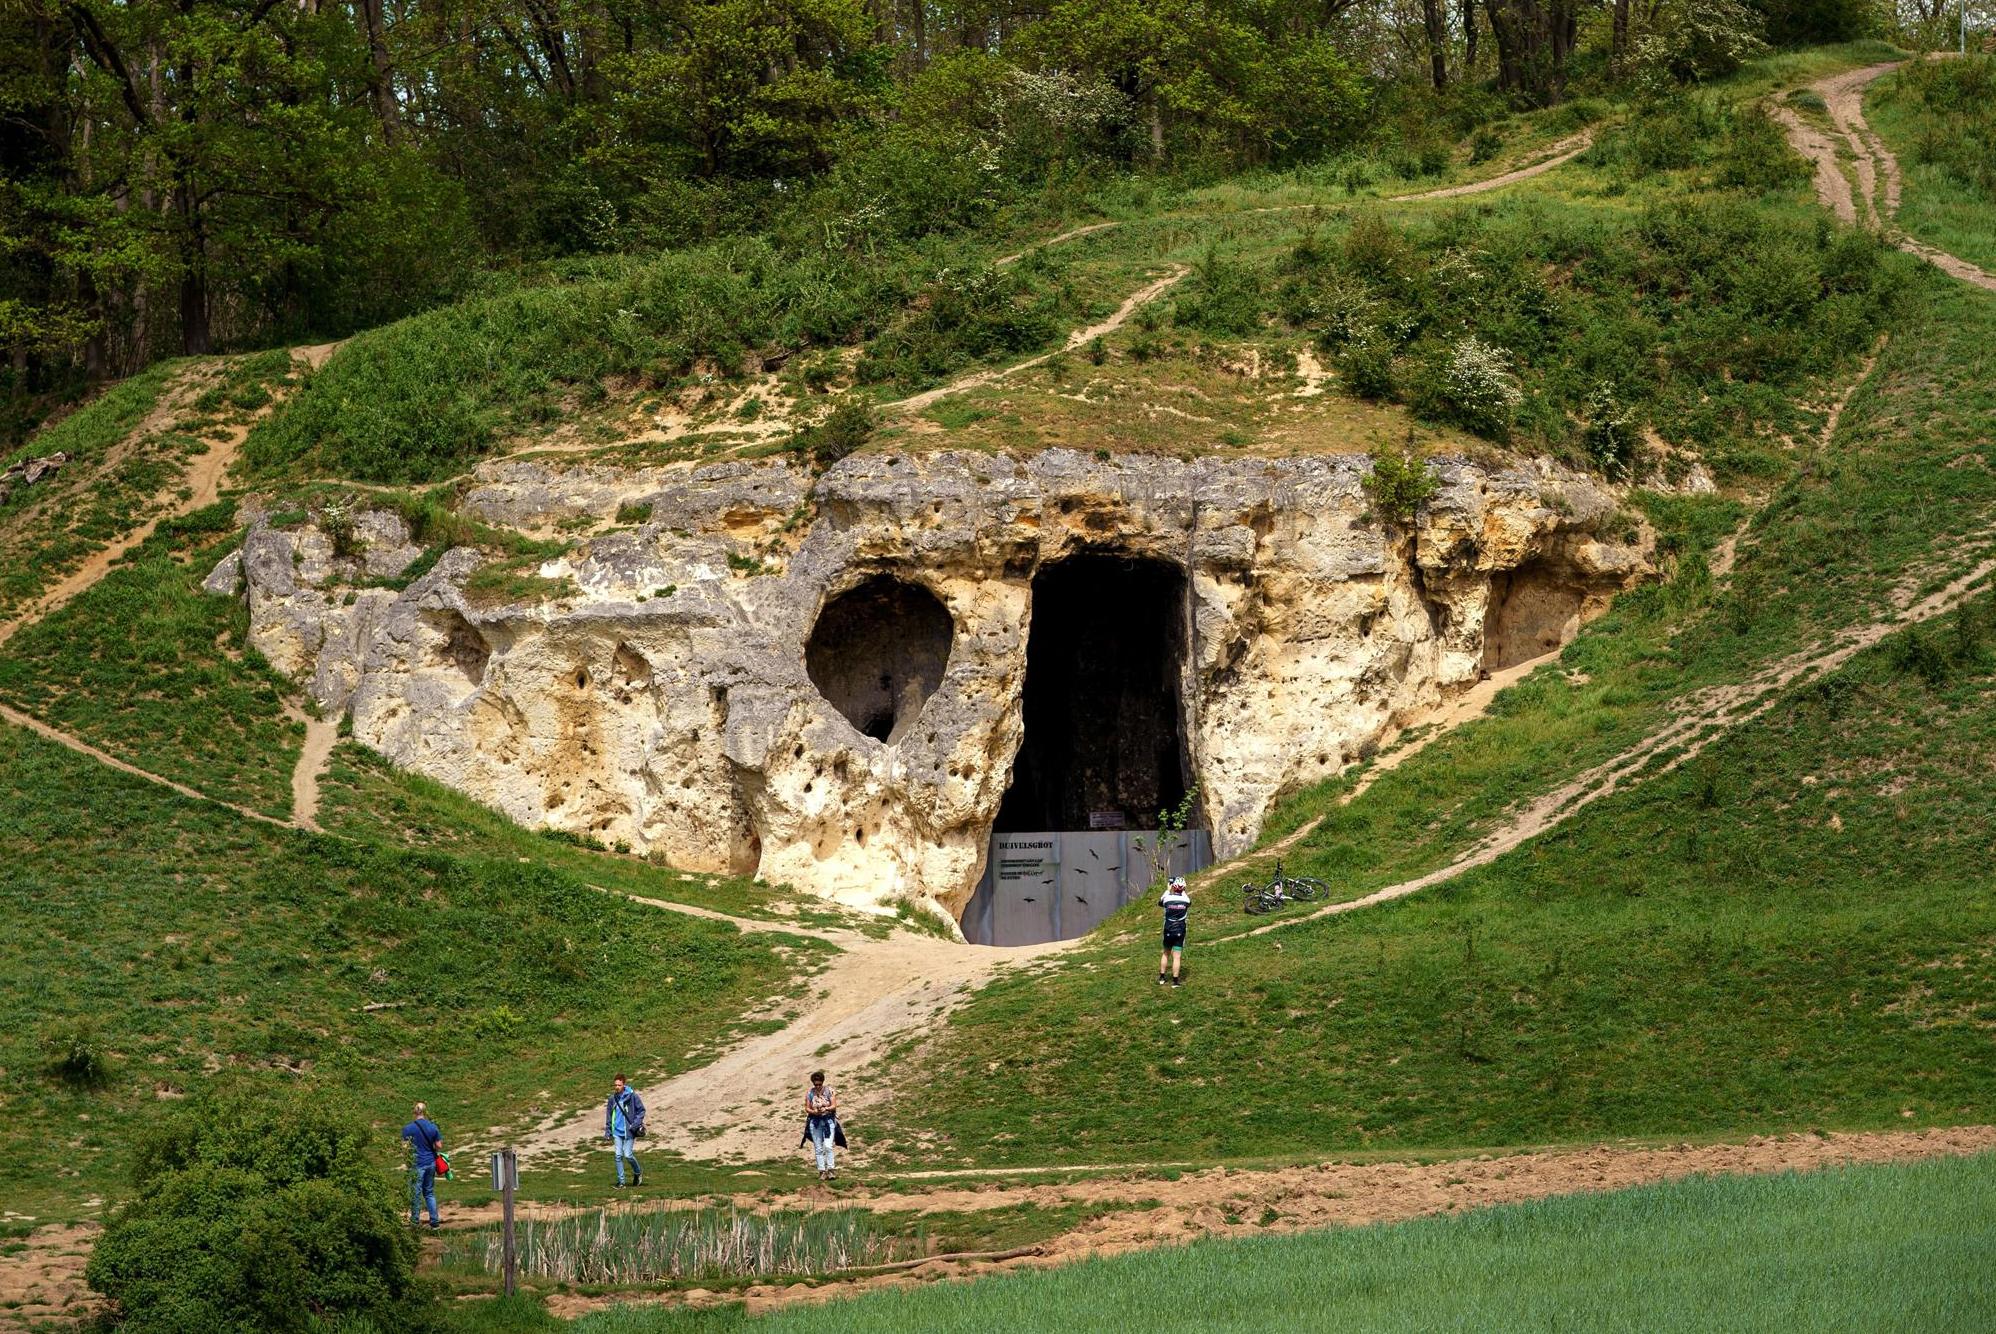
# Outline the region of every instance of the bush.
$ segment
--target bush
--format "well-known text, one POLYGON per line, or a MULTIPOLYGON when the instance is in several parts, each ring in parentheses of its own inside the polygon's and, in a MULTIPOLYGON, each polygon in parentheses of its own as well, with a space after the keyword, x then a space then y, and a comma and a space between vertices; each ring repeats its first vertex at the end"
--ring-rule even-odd
POLYGON ((100 1046, 100 1040, 96 1027, 86 1020, 56 1026, 43 1036, 44 1074, 57 1082, 76 1089, 97 1088, 108 1081, 109 1063, 100 1046))
POLYGON ((1363 485, 1375 508, 1384 520, 1403 524, 1412 520, 1421 504, 1434 495, 1439 488, 1439 483, 1425 462, 1404 453, 1383 451, 1374 457, 1372 470, 1364 480, 1363 485))
POLYGON ((874 432, 876 421, 871 408, 861 400, 847 399, 836 405, 824 421, 793 433, 788 442, 789 448, 821 469, 828 468, 864 445, 874 432))
POLYGON ((1506 438, 1524 397, 1506 352, 1472 335, 1456 339, 1432 363, 1429 374, 1423 375, 1416 406, 1426 414, 1494 439, 1506 438))
POLYGON ((1394 373, 1393 348, 1390 342, 1376 330, 1362 329, 1347 340, 1337 361, 1337 366, 1347 391, 1358 397, 1378 401, 1390 401, 1395 398, 1397 389, 1394 373))
POLYGON ((399 1220, 399 1202, 389 1179, 367 1155, 367 1127, 357 1117, 302 1089, 279 1094, 224 1090, 190 1105, 143 1138, 134 1157, 135 1197, 115 1214, 88 1262, 86 1281, 109 1300, 121 1328, 134 1334, 203 1331, 227 1334, 309 1329, 328 1318, 372 1321, 383 1328, 410 1330, 430 1323, 413 1283, 415 1244, 399 1220))

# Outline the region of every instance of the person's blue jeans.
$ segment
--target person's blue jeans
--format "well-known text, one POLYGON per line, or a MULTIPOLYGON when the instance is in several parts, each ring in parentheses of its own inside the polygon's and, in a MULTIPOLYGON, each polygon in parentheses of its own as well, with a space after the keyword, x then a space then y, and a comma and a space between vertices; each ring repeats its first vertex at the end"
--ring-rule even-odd
POLYGON ((431 1166, 411 1170, 411 1224, 419 1223, 422 1206, 427 1205, 430 1221, 434 1226, 439 1220, 438 1206, 435 1192, 436 1168, 431 1166))
POLYGON ((624 1161, 629 1160, 634 1177, 641 1179, 642 1168, 635 1156, 633 1137, 626 1135, 613 1137, 613 1150, 615 1158, 617 1182, 620 1186, 625 1184, 624 1161))
POLYGON ((807 1128, 814 1149, 817 1171, 828 1172, 835 1170, 835 1120, 831 1117, 814 1117, 808 1119, 807 1128))

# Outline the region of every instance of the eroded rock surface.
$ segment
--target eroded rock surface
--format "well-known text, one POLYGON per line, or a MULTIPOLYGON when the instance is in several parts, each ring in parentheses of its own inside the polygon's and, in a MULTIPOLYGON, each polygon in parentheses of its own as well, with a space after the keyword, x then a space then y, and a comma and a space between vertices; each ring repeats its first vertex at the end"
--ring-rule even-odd
POLYGON ((458 788, 528 825, 562 828, 659 854, 688 869, 750 873, 858 904, 926 894, 954 913, 972 892, 1020 739, 1034 574, 1069 555, 1103 552, 1191 571, 1176 672, 1185 758, 1221 854, 1249 845, 1276 797, 1352 764, 1408 717, 1495 668, 1555 647, 1651 566, 1606 489, 1544 463, 1494 471, 1458 459, 1437 462, 1441 488, 1407 525, 1382 523, 1364 490, 1365 457, 1114 459, 1054 449, 1025 460, 963 452, 854 455, 818 479, 780 460, 630 470, 515 460, 482 472, 463 505, 486 522, 547 532, 566 520, 650 510, 644 524, 594 538, 539 566, 541 595, 491 605, 465 589, 484 556, 454 549, 403 589, 391 586, 420 553, 392 515, 362 514, 357 553, 339 556, 320 530, 253 527, 240 558, 255 643, 278 667, 304 680, 327 712, 352 711, 354 737, 402 765, 458 788), (848 594, 818 641, 820 693, 805 659, 822 608, 848 594), (858 610, 900 606, 871 643, 858 610), (932 630, 931 597, 953 629, 941 648, 932 630))

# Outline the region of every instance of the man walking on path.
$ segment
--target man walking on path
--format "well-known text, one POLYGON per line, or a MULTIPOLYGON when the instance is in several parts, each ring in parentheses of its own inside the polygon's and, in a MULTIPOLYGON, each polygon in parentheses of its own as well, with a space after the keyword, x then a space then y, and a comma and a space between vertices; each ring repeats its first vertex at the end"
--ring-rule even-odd
POLYGON ((613 1142, 618 1189, 625 1186, 625 1160, 630 1162, 633 1186, 642 1186, 642 1169, 634 1153, 633 1140, 643 1134, 646 1113, 644 1103, 636 1091, 628 1088, 626 1078, 620 1074, 614 1080, 613 1089, 606 1102, 605 1134, 613 1142))
POLYGON ((1189 914, 1190 899, 1184 877, 1172 877, 1159 902, 1163 910, 1163 947, 1160 957, 1158 985, 1166 985, 1168 966, 1170 983, 1174 988, 1182 985, 1180 972, 1189 914))
POLYGON ((836 1147, 846 1143, 837 1119, 837 1101, 835 1093, 827 1086, 824 1071, 812 1072, 805 1102, 807 1117, 806 1136, 813 1147, 820 1181, 836 1179, 836 1147))
POLYGON ((435 1191, 438 1155, 442 1149, 440 1128, 427 1117, 426 1103, 419 1101, 414 1104, 414 1119, 403 1127, 401 1137, 413 1147, 413 1162, 411 1176, 411 1226, 420 1225, 420 1208, 427 1203, 429 1229, 436 1230, 440 1226, 438 1206, 435 1191))

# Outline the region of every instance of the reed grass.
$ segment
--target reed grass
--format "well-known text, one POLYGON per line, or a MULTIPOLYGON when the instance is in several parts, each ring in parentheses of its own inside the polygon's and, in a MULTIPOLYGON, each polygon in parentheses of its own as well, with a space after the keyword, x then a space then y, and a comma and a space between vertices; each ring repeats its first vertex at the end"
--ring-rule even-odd
MULTIPOLYGON (((522 1220, 515 1225, 520 1271, 524 1276, 582 1284, 622 1286, 682 1280, 821 1274, 888 1262, 896 1257, 896 1238, 879 1229, 868 1212, 854 1209, 759 1214, 732 1208, 601 1208, 556 1218, 522 1220)), ((451 1241, 444 1264, 498 1274, 503 1271, 503 1235, 492 1228, 451 1241)))

